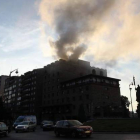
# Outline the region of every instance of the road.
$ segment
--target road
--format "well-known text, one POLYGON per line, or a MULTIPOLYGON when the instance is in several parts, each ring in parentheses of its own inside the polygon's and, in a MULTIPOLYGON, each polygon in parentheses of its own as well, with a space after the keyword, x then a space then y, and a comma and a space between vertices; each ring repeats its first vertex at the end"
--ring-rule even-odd
MULTIPOLYGON (((6 137, 0 136, 0 139, 3 140, 73 140, 73 138, 68 137, 64 136, 58 137, 60 138, 55 137, 54 132, 52 131, 45 131, 45 132, 43 131, 39 128, 37 128, 35 132, 30 132, 16 133, 13 131, 7 136, 9 137, 6 137)), ((95 133, 97 134, 93 134, 90 138, 77 138, 75 139, 90 140, 140 140, 140 134, 109 134, 95 133)))

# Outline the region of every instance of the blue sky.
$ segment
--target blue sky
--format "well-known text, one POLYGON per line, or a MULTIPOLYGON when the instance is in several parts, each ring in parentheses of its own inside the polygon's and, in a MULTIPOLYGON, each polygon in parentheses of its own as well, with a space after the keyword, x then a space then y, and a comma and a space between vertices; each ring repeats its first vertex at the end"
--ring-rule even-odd
MULTIPOLYGON (((53 11, 53 9, 59 5, 58 1, 52 0, 51 3, 47 0, 0 0, 0 75, 9 75, 10 71, 17 68, 19 69, 19 75, 36 68, 40 68, 56 60, 54 58, 55 52, 51 49, 49 44, 49 40, 56 40, 59 36, 55 29, 54 17, 51 12, 47 15, 48 9, 53 11)), ((108 76, 111 77, 121 79, 120 85, 121 89, 121 94, 128 97, 130 101, 129 85, 132 81, 134 75, 136 79, 136 84, 140 84, 140 73, 139 75, 140 67, 139 63, 140 61, 140 57, 139 53, 140 49, 140 43, 139 39, 140 33, 140 3, 136 0, 132 0, 124 1, 118 0, 110 11, 106 17, 96 24, 96 29, 93 35, 88 36, 87 42, 88 46, 87 51, 80 58, 91 62, 91 66, 93 66, 108 69, 108 76)), ((132 92, 134 111, 137 105, 134 86, 132 92)), ((61 2, 66 2, 66 0, 58 0, 61 2)), ((83 37, 79 39, 83 41, 83 37)))
POLYGON ((0 33, 0 62, 1 66, 0 71, 1 75, 8 75, 10 71, 16 68, 19 68, 20 75, 27 71, 36 68, 42 67, 45 65, 54 61, 53 58, 49 57, 44 57, 40 48, 40 35, 41 33, 40 24, 44 24, 40 22, 40 17, 38 13, 38 9, 37 2, 39 1, 29 0, 31 1, 25 0, 12 0, 14 1, 8 0, 3 0, 5 1, 0 1, 0 33))

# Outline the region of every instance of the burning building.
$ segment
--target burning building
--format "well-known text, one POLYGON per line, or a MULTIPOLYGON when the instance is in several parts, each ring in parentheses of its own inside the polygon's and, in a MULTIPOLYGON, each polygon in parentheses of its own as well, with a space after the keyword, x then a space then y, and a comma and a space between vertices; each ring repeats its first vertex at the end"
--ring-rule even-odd
POLYGON ((107 77, 107 72, 106 70, 93 67, 90 66, 90 62, 80 60, 76 61, 67 61, 60 59, 60 60, 53 63, 44 67, 45 71, 44 75, 45 74, 43 82, 43 87, 42 110, 42 119, 52 119, 56 120, 61 119, 79 119, 80 116, 79 116, 81 108, 85 114, 85 118, 91 118, 95 116, 99 117, 103 117, 105 116, 109 117, 110 114, 120 114, 117 112, 120 112, 119 107, 121 106, 120 97, 119 79, 118 79, 107 77))
POLYGON ((12 114, 13 118, 21 114, 26 115, 37 115, 38 120, 45 119, 57 120, 62 119, 78 119, 83 120, 94 117, 107 117, 120 116, 121 108, 120 94, 119 79, 112 78, 107 76, 107 70, 94 67, 90 66, 90 62, 81 60, 74 61, 69 59, 68 61, 60 59, 60 60, 50 64, 40 69, 36 69, 32 71, 27 72, 19 77, 11 77, 6 79, 4 90, 3 98, 5 99, 4 102, 6 106, 12 114), (84 118, 79 118, 82 116, 84 118))

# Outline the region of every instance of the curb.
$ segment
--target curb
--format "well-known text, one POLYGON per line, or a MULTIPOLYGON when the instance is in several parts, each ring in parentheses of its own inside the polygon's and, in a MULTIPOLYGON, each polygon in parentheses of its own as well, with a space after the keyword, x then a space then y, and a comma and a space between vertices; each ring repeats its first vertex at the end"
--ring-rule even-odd
POLYGON ((108 132, 102 131, 98 132, 93 132, 93 134, 140 134, 140 132, 118 132, 120 131, 116 132, 111 131, 113 132, 110 132, 106 131, 108 132))

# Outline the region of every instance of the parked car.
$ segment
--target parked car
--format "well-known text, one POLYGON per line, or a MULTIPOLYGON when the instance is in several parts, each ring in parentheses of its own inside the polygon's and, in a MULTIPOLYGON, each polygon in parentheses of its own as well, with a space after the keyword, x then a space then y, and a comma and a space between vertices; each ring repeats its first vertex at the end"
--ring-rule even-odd
POLYGON ((72 137, 83 136, 90 137, 93 132, 93 130, 91 126, 85 126, 80 122, 77 120, 60 120, 62 121, 58 121, 55 126, 54 129, 55 134, 57 137, 61 135, 71 135, 72 137))
POLYGON ((29 132, 30 131, 35 131, 36 127, 36 124, 33 122, 27 121, 23 121, 25 122, 22 122, 18 125, 15 127, 15 130, 17 134, 20 130, 20 132, 23 131, 29 132))
POLYGON ((45 121, 43 124, 42 129, 43 127, 43 131, 48 130, 53 130, 54 126, 53 121, 45 121))
POLYGON ((16 120, 13 125, 14 130, 15 128, 15 127, 21 123, 22 122, 26 121, 35 122, 33 123, 37 124, 37 120, 35 115, 30 115, 28 116, 19 116, 16 120))
POLYGON ((45 123, 46 122, 49 120, 43 120, 40 125, 41 129, 45 123))
POLYGON ((4 135, 7 136, 9 132, 8 131, 8 127, 4 122, 0 122, 0 135, 4 135))

